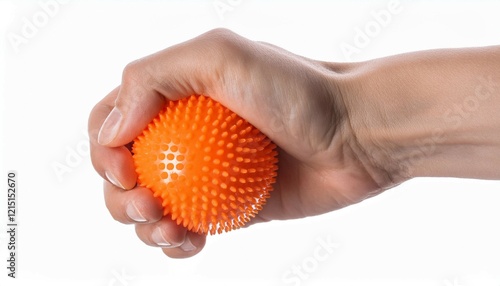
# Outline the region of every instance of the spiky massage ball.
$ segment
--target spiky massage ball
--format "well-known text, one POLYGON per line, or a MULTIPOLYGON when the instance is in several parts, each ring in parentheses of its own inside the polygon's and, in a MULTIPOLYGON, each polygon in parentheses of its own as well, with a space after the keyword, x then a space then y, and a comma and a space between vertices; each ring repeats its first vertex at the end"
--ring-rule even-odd
POLYGON ((133 157, 138 175, 138 183, 154 192, 154 197, 161 197, 165 215, 170 215, 173 220, 194 232, 215 234, 239 228, 255 216, 265 203, 273 188, 277 169, 277 157, 276 145, 255 127, 221 104, 207 97, 200 95, 176 101, 171 101, 135 140, 133 146, 133 157))

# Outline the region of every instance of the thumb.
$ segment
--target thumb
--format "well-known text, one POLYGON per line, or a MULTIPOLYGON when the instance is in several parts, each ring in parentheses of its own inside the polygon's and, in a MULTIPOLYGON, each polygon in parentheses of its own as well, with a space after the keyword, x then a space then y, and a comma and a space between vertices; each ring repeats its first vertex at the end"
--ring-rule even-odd
POLYGON ((98 133, 98 144, 113 147, 122 146, 131 142, 158 113, 164 105, 165 98, 156 92, 153 87, 147 86, 143 83, 149 81, 146 77, 135 71, 134 64, 129 64, 125 69, 123 75, 122 83, 117 90, 117 95, 112 109, 104 121, 98 133))

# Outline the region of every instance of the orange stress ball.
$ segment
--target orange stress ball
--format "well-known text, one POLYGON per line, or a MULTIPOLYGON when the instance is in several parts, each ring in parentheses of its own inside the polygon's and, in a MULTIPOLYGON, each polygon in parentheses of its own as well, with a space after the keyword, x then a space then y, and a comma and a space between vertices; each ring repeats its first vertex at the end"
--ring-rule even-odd
POLYGON ((215 234, 241 227, 260 211, 273 188, 277 169, 277 156, 276 145, 256 128, 233 112, 212 99, 200 95, 170 102, 134 142, 133 153, 139 184, 152 190, 155 197, 161 197, 165 215, 170 215, 173 220, 194 232, 215 234))

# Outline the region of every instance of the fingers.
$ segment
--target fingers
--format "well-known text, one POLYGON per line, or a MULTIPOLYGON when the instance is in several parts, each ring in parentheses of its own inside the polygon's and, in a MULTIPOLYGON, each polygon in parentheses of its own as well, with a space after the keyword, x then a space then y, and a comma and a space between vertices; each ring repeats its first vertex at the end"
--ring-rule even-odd
POLYGON ((206 236, 191 232, 187 232, 185 240, 182 245, 176 248, 162 248, 163 252, 168 256, 172 258, 186 258, 191 257, 197 254, 204 248, 206 241, 206 236))
POLYGON ((136 224, 136 232, 139 238, 145 243, 150 246, 161 247, 164 253, 168 256, 174 258, 183 258, 190 257, 200 252, 204 247, 206 240, 206 236, 188 231, 183 227, 178 225, 169 217, 164 217, 164 218, 155 223, 145 224, 136 224))
POLYGON ((89 118, 88 128, 89 132, 91 151, 91 157, 92 163, 96 171, 105 179, 117 186, 124 189, 130 189, 135 186, 137 177, 130 152, 125 146, 115 147, 114 148, 105 146, 98 143, 98 134, 102 124, 112 109, 120 88, 116 88, 94 107, 89 118))
POLYGON ((91 156, 92 162, 96 171, 105 179, 121 189, 132 189, 136 184, 137 177, 131 153, 125 146, 111 148, 103 146, 97 144, 92 147, 91 156))
MULTIPOLYGON (((89 120, 89 130, 92 162, 96 170, 106 181, 104 185, 105 203, 114 220, 128 224, 136 223, 138 235, 147 244, 160 246, 168 256, 181 258, 194 255, 202 249, 206 240, 205 236, 190 232, 168 219, 162 218, 162 206, 149 190, 139 187, 135 187, 137 178, 131 154, 126 145, 135 139, 159 112, 168 100, 175 100, 195 94, 213 94, 205 84, 210 83, 220 84, 221 75, 216 72, 223 65, 224 54, 216 47, 208 45, 214 41, 207 41, 207 36, 201 36, 197 45, 181 44, 129 64, 124 70, 121 85, 110 93, 93 108, 89 120), (210 63, 203 64, 208 58, 210 63), (207 55, 207 51, 211 51, 211 55, 207 55)), ((219 32, 208 36, 208 38, 222 36, 219 32)))
POLYGON ((124 190, 106 181, 104 183, 104 193, 106 206, 114 219, 122 223, 129 224, 136 224, 136 233, 141 240, 148 245, 163 248, 163 252, 168 256, 174 258, 184 258, 194 256, 202 250, 206 241, 206 236, 191 232, 185 228, 178 225, 168 217, 163 217, 163 209, 159 200, 153 197, 150 190, 141 187, 137 187, 131 190, 124 190))
MULTIPOLYGON (((161 247, 166 255, 179 258, 192 256, 202 250, 206 240, 205 236, 190 232, 169 219, 162 217, 162 207, 158 199, 154 198, 150 190, 136 186, 137 177, 131 153, 126 146, 137 137, 166 104, 170 100, 175 100, 195 94, 203 94, 214 97, 222 103, 233 104, 236 112, 247 110, 258 110, 258 104, 265 103, 243 96, 242 89, 249 94, 271 94, 271 90, 265 89, 261 92, 256 92, 238 83, 259 83, 254 77, 256 73, 248 72, 246 65, 252 59, 240 50, 251 42, 230 32, 218 30, 204 34, 190 41, 171 47, 152 55, 131 63, 124 69, 121 85, 105 97, 92 111, 89 121, 89 130, 91 145, 91 158, 95 169, 105 179, 104 190, 106 205, 115 220, 128 224, 135 223, 138 236, 147 244, 161 247)), ((267 119, 259 119, 259 115, 245 111, 257 121, 267 122, 267 119)))
POLYGON ((124 190, 106 181, 104 183, 104 192, 105 202, 108 209, 113 218, 118 221, 126 224, 137 223, 156 222, 162 218, 163 210, 160 201, 156 198, 154 198, 150 190, 142 187, 137 187, 131 190, 124 190))

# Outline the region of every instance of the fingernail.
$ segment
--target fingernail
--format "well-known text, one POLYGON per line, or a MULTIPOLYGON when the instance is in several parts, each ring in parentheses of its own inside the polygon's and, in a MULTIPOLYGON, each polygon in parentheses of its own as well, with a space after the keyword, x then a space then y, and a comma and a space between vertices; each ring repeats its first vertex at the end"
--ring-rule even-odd
POLYGON ((180 250, 181 249, 186 252, 188 252, 196 250, 196 246, 194 246, 188 236, 186 236, 184 243, 180 246, 180 250))
POLYGON ((152 236, 152 240, 157 246, 162 247, 168 248, 172 247, 172 244, 167 241, 164 236, 163 231, 160 227, 158 227, 153 231, 152 236))
POLYGON ((109 182, 110 182, 114 185, 123 189, 124 189, 123 185, 121 184, 119 180, 116 179, 116 178, 111 172, 105 171, 105 175, 107 178, 109 182))
POLYGON ((98 137, 98 143, 102 145, 105 145, 111 142, 116 136, 119 130, 121 119, 122 121, 122 115, 120 111, 115 107, 114 107, 105 120, 99 132, 98 137))
POLYGON ((136 222, 145 222, 147 221, 133 202, 131 202, 127 205, 126 212, 126 213, 128 217, 136 222))

